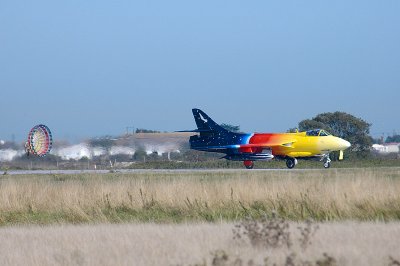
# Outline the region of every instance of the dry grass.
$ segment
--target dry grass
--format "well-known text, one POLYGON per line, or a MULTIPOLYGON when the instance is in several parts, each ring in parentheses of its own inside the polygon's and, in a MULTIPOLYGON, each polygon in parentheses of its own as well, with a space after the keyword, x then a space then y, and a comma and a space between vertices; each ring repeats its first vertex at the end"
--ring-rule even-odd
MULTIPOLYGON (((257 265, 264 265, 264 259, 268 259, 268 265, 288 265, 288 257, 298 265, 302 261, 314 262, 307 265, 316 265, 316 261, 323 261, 324 253, 333 258, 337 265, 390 265, 391 261, 390 257, 396 261, 400 259, 400 223, 346 222, 340 223, 322 223, 312 240, 312 244, 304 251, 299 242, 295 240, 290 250, 284 246, 270 249, 260 248, 254 248, 250 243, 233 240, 232 235, 233 224, 220 223, 208 224, 137 224, 60 226, 32 227, 0 227, 0 265, 212 265, 217 250, 223 250, 227 256, 228 263, 218 265, 230 265, 239 258, 246 266, 250 260, 257 265)), ((295 238, 300 236, 296 223, 291 223, 290 229, 295 238)))
POLYGON ((188 220, 206 221, 237 220, 249 215, 258 216, 275 209, 280 217, 291 220, 305 220, 309 218, 320 221, 357 219, 358 220, 400 220, 400 168, 373 168, 371 169, 342 169, 299 171, 251 171, 189 172, 138 173, 124 174, 118 173, 102 174, 17 176, 2 176, 0 180, 0 225, 22 223, 70 223, 139 221, 176 222, 188 220))
POLYGON ((271 171, 169 172, 147 172, 127 174, 116 173, 102 174, 15 176, 1 176, 0 181, 0 234, 0 265, 212 265, 219 257, 219 265, 230 265, 240 261, 245 265, 264 265, 266 257, 269 265, 369 265, 396 265, 400 259, 400 168, 373 168, 369 169, 343 169, 296 171, 271 171), (242 219, 247 216, 262 217, 265 213, 270 214, 273 209, 283 219, 273 220, 263 220, 260 226, 242 219), (255 236, 233 240, 234 224, 226 221, 242 221, 239 234, 256 232, 255 236), (318 224, 318 230, 307 222, 299 224, 293 221, 304 221, 310 218, 321 221, 334 220, 318 224), (147 223, 125 224, 132 221, 138 222, 183 222, 164 224, 147 223), (33 226, 22 226, 22 224, 55 224, 63 225, 33 226), (69 223, 97 223, 89 225, 66 225, 69 223), (356 222, 347 220, 361 220, 369 222, 356 222), (201 221, 189 224, 184 221, 201 221))

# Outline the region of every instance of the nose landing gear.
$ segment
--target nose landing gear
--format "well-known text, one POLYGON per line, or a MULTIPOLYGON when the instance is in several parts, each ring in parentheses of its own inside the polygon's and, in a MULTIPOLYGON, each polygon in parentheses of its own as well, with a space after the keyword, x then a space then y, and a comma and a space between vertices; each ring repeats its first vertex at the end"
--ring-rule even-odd
POLYGON ((323 156, 322 161, 323 159, 323 164, 324 168, 330 168, 331 164, 331 159, 329 158, 329 154, 327 154, 323 156))

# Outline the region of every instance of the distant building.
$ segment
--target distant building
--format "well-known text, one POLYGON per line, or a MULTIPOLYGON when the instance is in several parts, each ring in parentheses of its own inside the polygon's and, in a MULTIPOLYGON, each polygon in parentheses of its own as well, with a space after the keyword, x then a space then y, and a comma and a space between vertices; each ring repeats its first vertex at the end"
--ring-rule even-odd
POLYGON ((382 144, 373 144, 372 147, 375 152, 382 153, 399 153, 400 151, 400 143, 386 143, 382 144))

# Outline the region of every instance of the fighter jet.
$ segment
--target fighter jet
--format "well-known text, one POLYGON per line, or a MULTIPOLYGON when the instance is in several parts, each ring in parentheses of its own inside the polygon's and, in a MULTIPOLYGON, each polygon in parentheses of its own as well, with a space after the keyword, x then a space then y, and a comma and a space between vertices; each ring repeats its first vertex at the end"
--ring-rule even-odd
POLYGON ((322 129, 315 129, 304 132, 288 133, 253 133, 249 134, 232 132, 225 129, 215 122, 205 113, 199 109, 192 109, 193 115, 198 129, 181 131, 179 132, 193 132, 198 134, 191 136, 189 141, 191 149, 209 152, 225 153, 224 159, 235 161, 243 161, 244 165, 248 170, 254 168, 254 161, 266 161, 274 159, 281 159, 286 161, 286 165, 289 169, 293 168, 297 165, 298 159, 317 159, 323 163, 324 168, 328 168, 332 165, 329 153, 335 151, 340 151, 339 156, 339 160, 343 159, 343 151, 351 146, 349 142, 343 139, 334 136, 322 129))

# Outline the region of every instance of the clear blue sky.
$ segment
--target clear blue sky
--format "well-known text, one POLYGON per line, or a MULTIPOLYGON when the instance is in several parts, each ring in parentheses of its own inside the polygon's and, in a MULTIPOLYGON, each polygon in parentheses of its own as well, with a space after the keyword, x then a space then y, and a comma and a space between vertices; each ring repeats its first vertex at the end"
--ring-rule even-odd
POLYGON ((122 134, 127 126, 170 131, 195 128, 190 108, 201 108, 217 121, 240 125, 243 131, 285 131, 303 119, 312 117, 322 112, 341 111, 348 112, 373 124, 371 130, 374 135, 400 129, 400 0, 378 1, 231 1, 80 1, 17 1, 0 1, 0 139, 10 139, 13 133, 18 141, 24 139, 31 127, 38 123, 45 123, 51 128, 56 138, 78 139, 84 137, 122 134))

